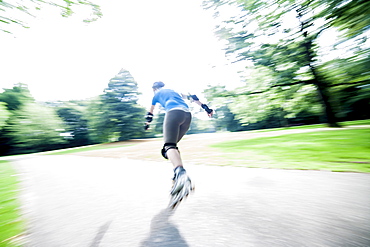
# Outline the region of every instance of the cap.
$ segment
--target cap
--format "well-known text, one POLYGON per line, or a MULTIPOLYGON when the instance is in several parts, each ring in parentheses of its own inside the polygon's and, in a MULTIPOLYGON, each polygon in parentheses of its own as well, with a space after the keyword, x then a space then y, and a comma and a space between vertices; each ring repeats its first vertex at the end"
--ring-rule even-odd
POLYGON ((154 82, 152 88, 160 88, 165 86, 165 84, 163 82, 159 81, 158 82, 154 82))

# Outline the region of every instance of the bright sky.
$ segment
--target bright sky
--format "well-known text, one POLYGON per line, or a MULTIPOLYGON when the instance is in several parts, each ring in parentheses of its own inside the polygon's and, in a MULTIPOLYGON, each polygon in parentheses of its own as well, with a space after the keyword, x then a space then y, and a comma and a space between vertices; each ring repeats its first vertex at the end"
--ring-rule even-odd
POLYGON ((150 102, 152 95, 151 86, 154 81, 160 80, 177 90, 199 94, 209 85, 235 85, 239 83, 238 68, 226 59, 221 44, 215 37, 213 31, 215 24, 211 13, 202 9, 200 0, 184 1, 162 0, 125 1, 121 0, 112 0, 108 1, 94 1, 102 6, 103 17, 95 22, 88 24, 81 22, 87 15, 84 9, 69 18, 62 18, 57 9, 48 7, 41 11, 37 11, 37 18, 28 19, 29 29, 12 28, 13 35, 1 33, 0 60, 0 88, 10 88, 16 83, 21 82, 28 85, 32 95, 37 100, 58 100, 83 99, 101 94, 111 78, 115 76, 122 68, 128 69, 138 83, 140 92, 144 93, 143 103, 150 102))

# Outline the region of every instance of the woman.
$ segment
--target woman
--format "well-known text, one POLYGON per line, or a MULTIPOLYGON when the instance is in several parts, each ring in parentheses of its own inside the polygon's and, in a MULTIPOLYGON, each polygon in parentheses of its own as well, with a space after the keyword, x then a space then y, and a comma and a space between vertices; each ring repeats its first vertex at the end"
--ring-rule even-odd
MULTIPOLYGON (((147 122, 146 125, 146 129, 148 128, 150 123, 153 119, 153 112, 156 104, 158 103, 163 106, 166 112, 163 127, 163 131, 164 145, 161 151, 163 157, 170 160, 173 165, 174 169, 173 187, 171 193, 173 199, 170 203, 170 207, 175 207, 178 202, 188 195, 193 188, 190 178, 188 177, 184 168, 180 154, 178 150, 177 144, 182 138, 188 130, 190 126, 192 117, 188 106, 185 102, 182 96, 173 90, 164 88, 165 84, 162 82, 155 82, 152 87, 155 95, 152 100, 152 104, 146 118, 147 122)), ((207 105, 200 102, 196 95, 190 95, 189 98, 202 107, 207 113, 210 118, 214 112, 207 105)))

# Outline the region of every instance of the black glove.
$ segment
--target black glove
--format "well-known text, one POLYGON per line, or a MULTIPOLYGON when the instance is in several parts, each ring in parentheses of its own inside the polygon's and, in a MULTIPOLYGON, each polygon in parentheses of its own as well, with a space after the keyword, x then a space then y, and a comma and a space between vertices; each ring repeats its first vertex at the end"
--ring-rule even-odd
POLYGON ((152 122, 153 118, 154 115, 150 112, 149 111, 145 117, 145 119, 146 119, 148 123, 152 122))
POLYGON ((211 114, 213 111, 213 109, 210 109, 206 104, 202 104, 201 107, 209 114, 211 114))
POLYGON ((190 93, 187 97, 189 101, 190 100, 199 101, 199 98, 195 95, 190 95, 190 93))

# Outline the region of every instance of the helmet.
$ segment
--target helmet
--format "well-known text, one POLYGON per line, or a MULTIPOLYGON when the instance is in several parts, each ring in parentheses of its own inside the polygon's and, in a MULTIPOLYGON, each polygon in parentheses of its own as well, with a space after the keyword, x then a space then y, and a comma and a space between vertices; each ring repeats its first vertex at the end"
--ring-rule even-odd
POLYGON ((165 86, 165 84, 163 82, 159 81, 158 82, 154 82, 152 87, 153 89, 157 89, 165 86))

